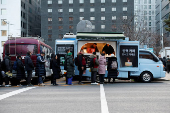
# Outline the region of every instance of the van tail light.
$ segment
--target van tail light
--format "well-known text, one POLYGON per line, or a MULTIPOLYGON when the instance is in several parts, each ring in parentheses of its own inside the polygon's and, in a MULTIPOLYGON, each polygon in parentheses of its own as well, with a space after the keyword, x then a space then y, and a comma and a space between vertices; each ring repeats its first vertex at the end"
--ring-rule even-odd
POLYGON ((119 72, 117 72, 117 77, 119 74, 119 72))
POLYGON ((64 72, 64 74, 67 74, 67 72, 64 72))

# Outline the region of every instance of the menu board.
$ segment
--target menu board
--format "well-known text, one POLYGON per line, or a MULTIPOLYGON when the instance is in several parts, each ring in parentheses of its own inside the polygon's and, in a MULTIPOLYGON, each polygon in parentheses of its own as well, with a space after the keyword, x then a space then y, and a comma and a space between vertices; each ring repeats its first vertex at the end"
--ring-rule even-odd
POLYGON ((64 65, 65 61, 65 55, 67 54, 66 51, 68 49, 70 49, 70 53, 71 51, 73 58, 74 56, 74 45, 72 44, 60 44, 56 45, 56 52, 58 56, 59 54, 60 60, 60 65, 64 65))
POLYGON ((129 46, 124 45, 120 45, 120 67, 138 67, 138 46, 131 46, 127 45, 129 46))

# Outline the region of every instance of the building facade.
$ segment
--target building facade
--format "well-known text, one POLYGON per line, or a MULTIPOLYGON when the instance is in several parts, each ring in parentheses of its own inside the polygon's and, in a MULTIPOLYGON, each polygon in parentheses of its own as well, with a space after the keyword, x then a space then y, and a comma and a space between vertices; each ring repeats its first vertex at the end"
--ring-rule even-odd
POLYGON ((170 5, 169 0, 157 0, 156 5, 156 30, 158 34, 162 35, 167 38, 170 37, 170 32, 167 31, 166 32, 165 27, 169 27, 163 22, 166 18, 167 20, 170 14, 170 5))
POLYGON ((1 20, 0 29, 0 43, 0 53, 2 53, 3 47, 4 42, 10 37, 28 37, 32 36, 34 37, 38 35, 40 36, 41 34, 41 20, 40 11, 41 1, 39 0, 0 0, 0 22, 1 20))
POLYGON ((75 34, 76 34, 77 30, 76 28, 78 23, 82 20, 89 20, 92 24, 92 32, 124 32, 120 29, 122 24, 122 20, 128 20, 128 18, 130 18, 134 16, 134 5, 134 0, 42 0, 41 3, 41 32, 41 37, 45 39, 47 44, 51 46, 54 50, 54 41, 57 39, 61 39, 65 33, 71 32, 75 34))
POLYGON ((135 19, 136 31, 138 31, 140 27, 140 29, 145 29, 151 32, 155 32, 156 28, 156 17, 155 19, 156 11, 156 0, 134 0, 134 7, 135 19))

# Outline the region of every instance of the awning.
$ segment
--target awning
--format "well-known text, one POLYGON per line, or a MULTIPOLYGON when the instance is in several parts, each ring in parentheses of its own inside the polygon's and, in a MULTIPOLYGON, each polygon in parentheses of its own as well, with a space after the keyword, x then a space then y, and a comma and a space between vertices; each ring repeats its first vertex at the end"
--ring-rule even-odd
POLYGON ((118 40, 122 39, 125 40, 125 37, 123 33, 119 33, 107 32, 78 32, 77 35, 77 39, 85 39, 90 40, 88 39, 97 40, 113 40, 120 39, 118 40))

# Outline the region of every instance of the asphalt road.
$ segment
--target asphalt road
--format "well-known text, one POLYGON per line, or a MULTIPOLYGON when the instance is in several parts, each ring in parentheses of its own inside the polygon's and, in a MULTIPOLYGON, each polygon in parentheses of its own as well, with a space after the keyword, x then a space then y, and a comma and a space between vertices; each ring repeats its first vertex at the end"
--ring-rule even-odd
MULTIPOLYGON (((72 86, 65 85, 65 82, 61 79, 58 86, 51 86, 48 80, 45 87, 40 87, 36 86, 30 90, 26 88, 31 88, 26 86, 18 87, 0 87, 0 113, 101 113, 102 106, 101 105, 101 95, 100 88, 102 87, 99 85, 91 85, 88 81, 83 85, 78 85, 76 80, 72 86), (15 95, 9 96, 9 95, 15 92, 15 95), (7 96, 5 99, 1 97, 7 96), (20 91, 27 89, 25 91, 20 91)), ((104 91, 106 100, 106 104, 108 111, 102 113, 161 113, 170 113, 170 81, 168 80, 160 79, 150 83, 137 83, 133 81, 126 81, 118 80, 112 84, 104 84, 104 91)))

